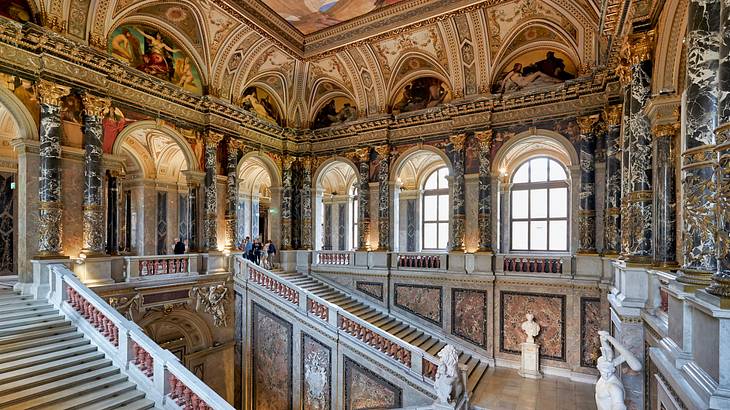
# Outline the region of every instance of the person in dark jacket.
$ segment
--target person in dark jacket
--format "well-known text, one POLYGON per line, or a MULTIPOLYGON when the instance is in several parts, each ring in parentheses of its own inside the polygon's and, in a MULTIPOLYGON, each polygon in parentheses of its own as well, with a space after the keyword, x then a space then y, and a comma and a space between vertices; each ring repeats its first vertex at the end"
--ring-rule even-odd
POLYGON ((174 250, 174 254, 184 254, 185 252, 185 244, 182 238, 181 238, 175 243, 174 250))

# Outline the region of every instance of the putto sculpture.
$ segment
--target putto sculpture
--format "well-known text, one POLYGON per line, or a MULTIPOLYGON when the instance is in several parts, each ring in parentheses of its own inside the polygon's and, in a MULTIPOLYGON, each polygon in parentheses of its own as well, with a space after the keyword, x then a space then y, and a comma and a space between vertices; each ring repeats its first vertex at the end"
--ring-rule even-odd
POLYGON ((600 373, 600 378, 596 384, 595 397, 597 408, 599 410, 626 410, 626 406, 624 400, 624 387, 622 382, 616 374, 616 368, 626 362, 631 369, 635 371, 640 371, 642 366, 639 360, 625 347, 605 331, 599 331, 601 356, 597 359, 597 367, 600 373), (615 356, 614 347, 619 356, 615 356))

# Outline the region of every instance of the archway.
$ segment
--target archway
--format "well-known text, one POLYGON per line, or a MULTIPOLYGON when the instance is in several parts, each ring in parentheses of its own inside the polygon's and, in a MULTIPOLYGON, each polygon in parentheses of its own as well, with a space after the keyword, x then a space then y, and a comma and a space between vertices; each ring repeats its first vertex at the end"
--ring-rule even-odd
POLYGON ((187 243, 188 250, 197 248, 197 216, 200 212, 198 191, 200 182, 195 176, 199 167, 199 160, 183 137, 172 128, 143 120, 125 129, 114 142, 112 153, 120 156, 123 160, 122 167, 126 176, 122 196, 121 228, 122 245, 126 250, 140 254, 171 254, 175 243, 179 238, 187 243))
POLYGON ((336 250, 352 250, 358 248, 358 228, 359 224, 357 195, 359 186, 359 177, 356 166, 346 158, 336 157, 324 163, 317 171, 315 175, 314 227, 315 249, 336 250))
POLYGON ((240 160, 237 171, 238 189, 237 222, 237 247, 241 246, 244 239, 248 237, 252 240, 259 240, 263 242, 270 239, 279 247, 280 241, 280 212, 279 214, 281 191, 280 177, 278 169, 271 159, 264 154, 256 152, 247 154, 240 160))
POLYGON ((393 207, 393 237, 394 250, 413 252, 424 250, 435 251, 443 251, 447 250, 451 216, 452 217, 450 176, 452 172, 451 164, 444 152, 434 147, 422 146, 413 148, 403 153, 394 164, 392 176, 395 180, 393 207))

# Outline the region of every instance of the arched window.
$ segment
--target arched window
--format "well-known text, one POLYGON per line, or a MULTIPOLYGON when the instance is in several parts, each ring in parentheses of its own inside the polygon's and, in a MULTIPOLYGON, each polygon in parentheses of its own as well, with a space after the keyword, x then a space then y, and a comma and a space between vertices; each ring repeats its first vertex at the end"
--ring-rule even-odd
POLYGON ((358 221, 359 212, 358 189, 356 184, 353 184, 351 191, 351 197, 352 197, 350 214, 351 216, 351 249, 357 249, 359 245, 359 237, 358 230, 359 226, 358 221))
POLYGON ((569 193, 566 169, 560 163, 553 159, 545 157, 536 157, 525 162, 517 168, 512 177, 511 200, 511 250, 516 251, 568 251, 568 239, 569 225, 568 221, 569 205, 569 193))
POLYGON ((447 178, 448 174, 448 170, 445 166, 432 172, 426 179, 423 185, 422 217, 422 249, 427 250, 446 249, 448 238, 449 214, 449 187, 447 178))

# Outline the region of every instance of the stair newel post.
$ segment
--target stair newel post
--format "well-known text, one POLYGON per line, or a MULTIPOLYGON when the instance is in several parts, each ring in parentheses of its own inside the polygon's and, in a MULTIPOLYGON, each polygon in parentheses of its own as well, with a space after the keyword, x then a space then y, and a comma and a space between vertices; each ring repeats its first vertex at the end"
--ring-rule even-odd
POLYGON ((158 358, 154 358, 153 363, 153 368, 152 379, 154 387, 154 391, 157 393, 158 397, 150 398, 156 402, 157 406, 162 407, 166 397, 171 393, 174 386, 172 386, 172 379, 178 379, 169 372, 166 365, 167 361, 160 357, 158 358))
POLYGON ((135 357, 134 352, 134 342, 131 337, 131 335, 126 327, 122 326, 118 326, 118 362, 119 367, 126 370, 129 368, 130 362, 132 362, 135 357))
POLYGON ((328 309, 328 322, 331 327, 336 328, 338 327, 338 316, 337 308, 332 305, 328 305, 326 308, 328 309))
POLYGON ((302 294, 302 292, 298 289, 291 289, 298 293, 298 309, 306 315, 307 313, 307 298, 306 294, 302 294))
POLYGON ((413 373, 425 379, 423 376, 423 364, 424 358, 423 351, 414 347, 411 348, 414 349, 410 351, 411 358, 410 363, 410 368, 413 373))
POLYGON ((68 300, 68 285, 64 279, 63 272, 57 269, 52 265, 49 270, 50 270, 50 281, 52 300, 53 306, 59 309, 64 301, 68 300))

